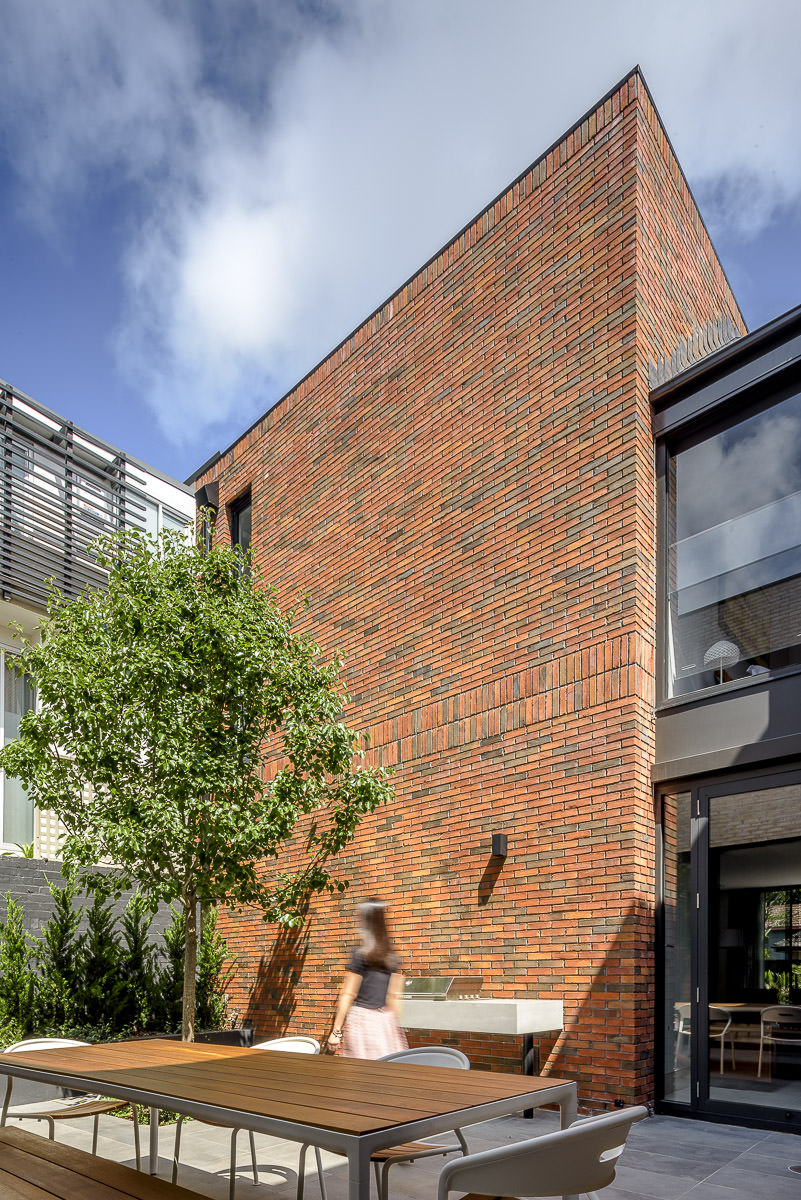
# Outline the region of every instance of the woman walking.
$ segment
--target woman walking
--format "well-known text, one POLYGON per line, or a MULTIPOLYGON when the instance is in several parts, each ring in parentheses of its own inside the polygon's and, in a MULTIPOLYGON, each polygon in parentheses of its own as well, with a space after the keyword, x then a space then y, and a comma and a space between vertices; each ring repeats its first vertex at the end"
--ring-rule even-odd
POLYGON ((340 1048, 342 1056, 367 1059, 376 1059, 408 1047, 406 1038, 398 1023, 402 985, 399 963, 389 936, 384 905, 372 899, 358 907, 357 914, 360 944, 353 950, 339 994, 332 1032, 328 1039, 333 1050, 340 1048))

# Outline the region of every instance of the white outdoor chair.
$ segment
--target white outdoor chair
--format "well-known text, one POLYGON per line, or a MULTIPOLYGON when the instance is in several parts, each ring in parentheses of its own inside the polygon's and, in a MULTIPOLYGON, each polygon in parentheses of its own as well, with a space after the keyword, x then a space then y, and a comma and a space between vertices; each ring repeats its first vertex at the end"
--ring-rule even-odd
MULTIPOLYGON (((252 1049, 313 1054, 320 1054, 320 1043, 311 1037, 301 1036, 287 1036, 256 1044, 252 1049)), ((240 1127, 231 1127, 229 1200, 235 1200, 236 1184, 236 1144, 240 1127)), ((184 1116, 179 1116, 176 1127, 172 1174, 171 1180, 174 1185, 178 1174, 181 1133, 184 1116)), ((253 1131, 249 1131, 249 1136, 254 1184, 259 1183, 254 1135, 253 1131)), ((322 1165, 319 1148, 315 1147, 315 1152, 321 1191, 325 1200, 325 1192, 322 1169, 322 1165)), ((298 1177, 302 1181, 307 1147, 305 1144, 301 1149, 298 1177)), ((201 1122, 218 1127, 227 1127, 211 1121, 201 1122)), ((298 1185, 302 1190, 302 1182, 298 1185)))
POLYGON ((760 1032, 760 1043, 758 1065, 758 1078, 761 1077, 764 1046, 768 1045, 769 1057, 775 1054, 775 1045, 794 1045, 801 1048, 801 1006, 789 1005, 773 1005, 765 1008, 761 1013, 760 1032))
MULTIPOLYGON (((373 1152, 371 1159, 374 1169, 379 1200, 388 1200, 388 1176, 390 1168, 395 1164, 414 1161, 421 1158, 448 1154, 458 1152, 467 1155, 469 1151, 462 1132, 455 1128, 454 1133, 458 1144, 439 1144, 425 1141, 406 1143, 373 1152)), ((419 1065, 447 1067, 470 1070, 470 1060, 459 1050, 445 1046, 432 1046, 413 1048, 395 1052, 385 1056, 378 1061, 412 1062, 419 1065)), ((303 1200, 303 1168, 306 1146, 301 1151, 301 1163, 296 1200, 303 1200)), ((327 1200, 322 1174, 320 1173, 322 1200, 327 1200)))
MULTIPOLYGON (((15 1077, 8 1075, 0 1122, 0 1127, 5 1127, 8 1119, 44 1120, 48 1122, 50 1140, 55 1141, 55 1121, 85 1118, 93 1118, 92 1154, 97 1154, 99 1116, 119 1110, 126 1105, 126 1101, 106 1099, 99 1095, 82 1093, 73 1096, 9 1107, 15 1077)), ((46 1037, 25 1040, 6 1047, 4 1053, 19 1053, 90 1045, 84 1041, 46 1037)), ((136 1106, 132 1106, 136 1167, 141 1171, 141 1160, 138 1116, 136 1106)))
POLYGON ((451 1191, 467 1193, 463 1200, 487 1200, 491 1197, 548 1197, 568 1195, 585 1195, 594 1200, 598 1191, 614 1182, 617 1165, 632 1124, 648 1116, 645 1107, 633 1107, 580 1120, 567 1129, 465 1157, 447 1164, 439 1176, 438 1200, 446 1200, 451 1191))

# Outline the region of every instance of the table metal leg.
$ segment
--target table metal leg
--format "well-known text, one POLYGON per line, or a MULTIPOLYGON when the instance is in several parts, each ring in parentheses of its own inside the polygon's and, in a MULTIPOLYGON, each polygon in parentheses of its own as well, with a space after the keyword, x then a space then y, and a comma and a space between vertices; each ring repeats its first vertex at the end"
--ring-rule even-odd
POLYGON ((158 1171, 159 1157, 159 1108, 150 1108, 149 1147, 149 1171, 150 1175, 157 1175, 158 1171))
MULTIPOLYGON (((560 1120, 560 1128, 564 1129, 569 1127, 577 1118, 577 1087, 573 1087, 566 1096, 559 1100, 560 1120)), ((564 1196, 562 1200, 580 1200, 579 1196, 564 1196)))
MULTIPOLYGON (((525 1034, 523 1039, 522 1060, 522 1074, 530 1076, 538 1075, 540 1071, 539 1046, 534 1042, 533 1034, 525 1034)), ((523 1111, 523 1117, 527 1119, 533 1119, 534 1113, 534 1109, 530 1108, 523 1111)))
POLYGON ((370 1151, 359 1145, 357 1145, 348 1151, 349 1173, 349 1200, 370 1200, 370 1151))
POLYGON ((559 1100, 560 1120, 560 1129, 568 1128, 577 1118, 577 1089, 573 1088, 568 1095, 559 1100))

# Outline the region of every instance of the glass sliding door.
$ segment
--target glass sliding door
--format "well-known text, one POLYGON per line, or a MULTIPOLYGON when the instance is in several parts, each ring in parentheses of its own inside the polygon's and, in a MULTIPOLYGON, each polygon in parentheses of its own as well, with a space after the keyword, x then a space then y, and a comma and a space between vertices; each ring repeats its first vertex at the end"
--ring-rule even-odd
POLYGON ((695 782, 662 795, 662 1102, 703 1113, 750 1119, 784 1129, 801 1130, 801 771, 787 771, 767 776, 695 782))
POLYGON ((711 789, 708 798, 709 892, 709 957, 708 984, 710 1003, 717 1006, 719 1020, 709 1033, 710 1044, 715 1039, 720 1053, 720 1068, 709 1072, 709 1099, 801 1111, 801 783, 723 793, 711 789))
POLYGON ((691 792, 666 793, 662 798, 663 879, 663 904, 664 978, 662 1055, 663 1095, 666 1100, 686 1104, 690 1103, 692 1031, 690 999, 692 984, 691 956, 692 952, 691 867, 691 792))

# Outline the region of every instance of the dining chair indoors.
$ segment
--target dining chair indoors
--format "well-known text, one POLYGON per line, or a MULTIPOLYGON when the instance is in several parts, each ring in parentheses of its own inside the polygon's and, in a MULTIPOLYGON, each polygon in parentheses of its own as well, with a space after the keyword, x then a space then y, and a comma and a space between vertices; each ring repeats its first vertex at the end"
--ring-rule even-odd
POLYGON ((765 1008, 761 1013, 760 1026, 760 1043, 758 1063, 758 1078, 762 1077, 763 1051, 767 1045, 769 1062, 775 1055, 775 1048, 779 1045, 793 1045, 801 1048, 801 1006, 791 1005, 773 1005, 765 1008))
MULTIPOLYGON (((388 1148, 374 1151, 371 1157, 375 1174, 378 1200, 388 1200, 388 1177, 390 1168, 400 1163, 408 1163, 422 1158, 449 1154, 457 1152, 465 1155, 470 1152, 461 1130, 454 1129, 456 1144, 434 1143, 424 1140, 402 1144, 388 1148)), ((413 1063, 419 1065, 463 1069, 470 1069, 469 1058, 457 1049, 445 1046, 428 1046, 397 1051, 383 1057, 377 1061, 413 1063)), ((302 1173, 306 1147, 304 1146, 301 1155, 301 1165, 296 1200, 303 1200, 303 1180, 302 1173)), ((320 1172, 322 1200, 327 1200, 322 1174, 320 1172)))
MULTIPOLYGON (((82 1093, 49 1101, 28 1103, 14 1107, 10 1106, 14 1077, 8 1075, 0 1122, 0 1127, 5 1127, 8 1119, 45 1120, 48 1124, 50 1141, 55 1141, 55 1121, 93 1118, 92 1154, 97 1154, 99 1116, 114 1112, 126 1106, 127 1101, 107 1099, 99 1095, 82 1093)), ((29 1039, 15 1043, 5 1048, 4 1053, 20 1053, 90 1045, 84 1041, 45 1037, 29 1039)), ((137 1169, 141 1170, 141 1161, 138 1117, 136 1106, 132 1105, 135 1156, 137 1169)))
MULTIPOLYGON (((726 1042, 728 1037, 731 1052, 732 1068, 736 1068, 734 1038, 732 1027, 732 1017, 730 1011, 719 1006, 710 1005, 708 1010, 709 1014, 708 1035, 710 1042, 718 1041, 720 1045, 720 1053, 719 1074, 724 1075, 726 1042)), ((690 1041, 692 1032, 691 1015, 692 1005, 688 1002, 675 1003, 676 1025, 674 1056, 674 1071, 678 1066, 682 1038, 687 1038, 687 1057, 689 1058, 690 1041)))
MULTIPOLYGON (((271 1051, 316 1054, 320 1054, 320 1043, 313 1038, 299 1035, 274 1039, 256 1044, 252 1049, 262 1051, 271 1051)), ((231 1127, 229 1200, 235 1200, 236 1184, 236 1145, 240 1127, 231 1127)), ((180 1115, 176 1127, 172 1175, 171 1182, 175 1184, 178 1171, 182 1124, 185 1118, 180 1115)), ((254 1184, 259 1184, 254 1135, 253 1131, 249 1131, 252 1169, 254 1184)), ((316 1160, 322 1195, 325 1199, 322 1165, 319 1148, 315 1147, 316 1160)), ((306 1153, 308 1148, 305 1144, 301 1149, 298 1176, 300 1181, 303 1177, 306 1153)), ((227 1127, 214 1122, 206 1121, 202 1123, 219 1127, 227 1127)))
POLYGON ((486 1200, 490 1197, 547 1197, 568 1195, 583 1195, 595 1200, 598 1191, 610 1185, 615 1179, 617 1166, 632 1124, 648 1116, 645 1107, 632 1107, 579 1120, 566 1129, 468 1156, 448 1163, 439 1176, 438 1200, 447 1200, 452 1191, 464 1193, 464 1200, 486 1200))

